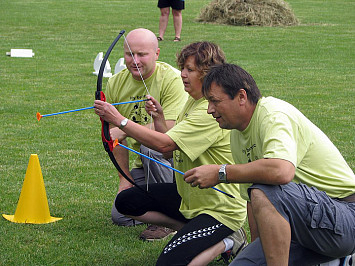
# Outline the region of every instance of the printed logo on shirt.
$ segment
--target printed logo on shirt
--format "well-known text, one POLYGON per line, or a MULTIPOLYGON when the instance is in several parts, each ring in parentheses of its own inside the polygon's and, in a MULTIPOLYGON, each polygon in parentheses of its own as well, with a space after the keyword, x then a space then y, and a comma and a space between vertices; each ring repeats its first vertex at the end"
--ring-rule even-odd
MULTIPOLYGON (((140 102, 133 105, 132 104, 132 109, 129 116, 132 121, 139 124, 144 124, 142 125, 149 123, 150 119, 150 116, 146 113, 145 108, 145 102, 140 102)), ((130 101, 145 99, 145 95, 142 96, 138 96, 130 97, 130 101)))
POLYGON ((242 148, 242 153, 246 155, 248 160, 248 162, 250 162, 254 160, 254 161, 258 159, 257 155, 256 157, 255 155, 253 159, 252 156, 252 152, 255 147, 256 149, 256 144, 251 145, 249 148, 243 149, 242 148))
POLYGON ((177 163, 182 163, 183 161, 183 160, 180 156, 180 151, 177 151, 177 149, 174 153, 174 161, 175 165, 177 163))

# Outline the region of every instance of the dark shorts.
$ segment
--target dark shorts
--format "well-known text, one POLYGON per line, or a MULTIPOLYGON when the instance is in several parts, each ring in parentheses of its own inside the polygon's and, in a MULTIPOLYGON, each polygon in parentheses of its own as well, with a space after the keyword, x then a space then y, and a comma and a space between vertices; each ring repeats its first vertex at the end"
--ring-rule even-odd
MULTIPOLYGON (((311 188, 303 184, 297 184, 291 181, 289 184, 276 186, 268 185, 255 184, 249 188, 248 193, 253 189, 258 189, 262 190, 270 201, 281 215, 290 223, 291 231, 291 239, 290 258, 289 265, 309 265, 316 264, 347 256, 355 252, 355 203, 350 203, 333 199, 328 196, 323 192, 313 187, 311 188)), ((256 265, 262 265, 265 260, 262 250, 260 240, 256 240, 245 249, 236 259, 235 265, 253 265, 253 263, 245 263, 245 260, 256 263, 256 265), (254 251, 259 249, 259 253, 254 251)))
MULTIPOLYGON (((148 211, 156 211, 164 214, 172 218, 185 223, 189 221, 180 213, 179 209, 181 201, 181 198, 177 191, 176 183, 160 183, 158 184, 150 184, 148 192, 143 191, 135 187, 125 190, 118 194, 116 198, 115 204, 118 211, 123 214, 133 216, 140 216, 144 214, 148 211)), ((144 186, 140 186, 144 189, 143 190, 147 187, 144 186)))
MULTIPOLYGON (((149 189, 149 184, 154 183, 174 183, 174 174, 173 170, 172 170, 142 156, 141 155, 141 159, 143 166, 142 168, 133 168, 130 172, 133 179, 136 184, 141 185, 145 185, 144 189, 149 189)), ((115 205, 113 205, 111 211, 111 215, 113 223, 122 226, 130 226, 140 224, 141 222, 136 221, 131 218, 125 216, 117 211, 115 205)), ((172 159, 166 160, 161 153, 157 152, 146 147, 141 144, 140 152, 148 156, 169 166, 173 166, 173 162, 172 159)))
POLYGON ((159 0, 158 3, 158 7, 161 8, 171 7, 172 9, 179 10, 183 10, 185 7, 185 1, 183 0, 159 0))

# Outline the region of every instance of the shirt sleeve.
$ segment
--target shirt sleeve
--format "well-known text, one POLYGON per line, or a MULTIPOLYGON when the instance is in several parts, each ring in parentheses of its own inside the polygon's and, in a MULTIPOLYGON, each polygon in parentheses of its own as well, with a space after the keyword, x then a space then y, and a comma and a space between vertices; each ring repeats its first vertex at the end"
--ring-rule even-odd
POLYGON ((176 120, 176 119, 184 105, 187 99, 187 94, 184 90, 184 86, 181 78, 176 76, 176 77, 167 81, 162 84, 160 92, 161 96, 160 103, 164 111, 164 116, 166 120, 176 120))
POLYGON ((170 130, 166 134, 172 138, 172 139, 179 147, 190 159, 192 161, 196 160, 201 154, 211 147, 212 144, 216 142, 217 138, 220 137, 219 127, 218 124, 211 115, 207 114, 207 110, 204 108, 200 108, 196 109, 183 120, 176 125, 170 130))
POLYGON ((296 124, 285 114, 279 112, 271 113, 264 117, 260 127, 260 138, 263 140, 262 147, 263 158, 274 158, 283 159, 289 161, 297 167, 297 139, 298 129, 296 124))

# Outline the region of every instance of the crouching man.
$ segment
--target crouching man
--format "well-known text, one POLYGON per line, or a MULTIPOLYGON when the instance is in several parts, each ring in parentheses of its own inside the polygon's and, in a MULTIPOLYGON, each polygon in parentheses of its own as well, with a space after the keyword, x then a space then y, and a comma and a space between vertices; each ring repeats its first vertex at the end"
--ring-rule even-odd
MULTIPOLYGON (((208 111, 216 120, 221 128, 231 129, 231 149, 235 164, 226 165, 226 181, 230 183, 240 183, 240 193, 248 202, 248 218, 253 241, 233 260, 232 265, 314 265, 350 255, 355 252, 355 175, 338 150, 325 134, 292 105, 281 100, 271 97, 263 97, 251 75, 237 65, 223 64, 212 68, 205 78, 203 85, 203 93, 209 103, 208 111)), ((201 188, 211 187, 219 183, 218 175, 221 165, 203 165, 185 172, 185 181, 201 188)))

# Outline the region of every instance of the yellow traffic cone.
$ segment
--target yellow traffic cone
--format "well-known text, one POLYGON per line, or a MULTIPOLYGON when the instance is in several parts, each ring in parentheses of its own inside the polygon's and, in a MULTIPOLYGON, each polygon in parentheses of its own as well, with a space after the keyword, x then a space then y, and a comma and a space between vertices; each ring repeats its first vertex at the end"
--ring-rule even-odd
POLYGON ((57 221, 63 218, 50 217, 50 214, 44 183, 39 161, 37 154, 31 154, 20 196, 16 210, 15 215, 7 215, 3 214, 4 218, 12 222, 19 223, 27 223, 38 224, 49 223, 57 221))

